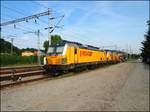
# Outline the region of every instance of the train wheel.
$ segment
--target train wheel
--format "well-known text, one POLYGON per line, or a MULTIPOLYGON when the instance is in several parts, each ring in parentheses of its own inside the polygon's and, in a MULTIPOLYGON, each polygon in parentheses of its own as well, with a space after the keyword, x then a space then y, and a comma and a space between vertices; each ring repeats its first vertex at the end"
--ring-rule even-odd
POLYGON ((57 72, 56 72, 51 75, 55 76, 57 76, 61 75, 57 72))
POLYGON ((69 71, 68 70, 64 70, 63 73, 64 74, 68 73, 69 71))

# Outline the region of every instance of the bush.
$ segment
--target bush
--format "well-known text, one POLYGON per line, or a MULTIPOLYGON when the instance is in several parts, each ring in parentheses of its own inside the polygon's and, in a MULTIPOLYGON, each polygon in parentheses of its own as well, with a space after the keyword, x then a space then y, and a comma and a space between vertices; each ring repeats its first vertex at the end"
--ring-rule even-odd
MULTIPOLYGON (((37 56, 35 56, 23 57, 18 55, 12 54, 14 55, 8 54, 4 53, 6 54, 0 54, 0 65, 3 66, 8 65, 23 64, 37 64, 37 56)), ((41 63, 43 58, 44 57, 41 57, 41 63)))

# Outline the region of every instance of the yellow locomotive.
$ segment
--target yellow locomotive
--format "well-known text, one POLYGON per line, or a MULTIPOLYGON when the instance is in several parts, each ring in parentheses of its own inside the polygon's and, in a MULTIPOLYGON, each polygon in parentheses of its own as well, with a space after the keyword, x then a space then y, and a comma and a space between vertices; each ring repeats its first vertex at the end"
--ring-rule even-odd
POLYGON ((47 54, 44 58, 44 68, 45 68, 47 72, 53 72, 53 73, 65 71, 72 70, 83 67, 92 67, 97 66, 103 64, 115 62, 119 62, 121 61, 118 54, 113 54, 112 52, 108 51, 102 51, 97 47, 92 46, 88 45, 83 45, 79 43, 76 42, 64 41, 58 45, 51 45, 48 50, 47 54))

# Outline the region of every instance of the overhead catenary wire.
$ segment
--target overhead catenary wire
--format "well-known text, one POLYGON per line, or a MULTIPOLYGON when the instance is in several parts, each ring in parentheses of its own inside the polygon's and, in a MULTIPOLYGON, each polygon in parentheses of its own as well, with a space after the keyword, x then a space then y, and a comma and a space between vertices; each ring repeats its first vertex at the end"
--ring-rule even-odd
MULTIPOLYGON (((26 16, 24 13, 21 13, 25 11, 20 9, 15 8, 15 9, 2 5, 2 7, 3 7, 11 11, 21 15, 26 16), (20 10, 22 11, 17 11, 20 10)), ((45 21, 40 19, 39 17, 38 20, 45 24, 47 24, 47 22, 45 22, 45 21)))
MULTIPOLYGON (((46 9, 50 8, 49 7, 44 5, 43 4, 38 2, 39 1, 29 1, 40 7, 42 7, 46 9)), ((53 9, 53 11, 51 8, 53 14, 54 13, 60 13, 64 15, 64 12, 60 11, 57 11, 53 9)))
MULTIPOLYGON (((17 24, 17 27, 14 23, 13 28, 14 29, 19 29, 18 26, 24 27, 22 29, 26 30, 26 29, 34 31, 32 30, 35 30, 28 27, 23 26, 19 24, 17 24), (14 28, 14 26, 15 26, 15 27, 14 28)), ((3 29, 5 28, 9 28, 7 27, 3 27, 3 29)), ((12 17, 9 19, 13 18, 15 17, 12 17)), ((21 29, 21 28, 20 27, 20 29, 21 29)))
MULTIPOLYGON (((10 20, 7 18, 0 17, 0 19, 1 21, 4 20, 10 20)), ((2 23, 3 22, 1 22, 1 23, 2 23)))
POLYGON ((1 23, 1 26, 6 26, 7 25, 16 23, 24 21, 28 22, 28 20, 35 19, 37 19, 42 16, 49 15, 49 11, 46 11, 44 12, 32 15, 25 17, 20 18, 15 20, 4 22, 6 23, 1 23))
MULTIPOLYGON (((15 29, 13 25, 12 28, 11 27, 4 27, 4 28, 1 30, 5 32, 5 28, 6 28, 7 32, 8 34, 8 31, 11 31, 12 34, 12 30, 7 30, 7 29, 13 29, 13 31, 18 30, 23 31, 21 32, 26 32, 30 30, 33 31, 35 31, 35 29, 32 29, 28 27, 22 26, 24 25, 17 24, 17 27, 15 24, 15 29)), ((44 31, 44 28, 40 28, 41 31, 44 31)), ((13 16, 12 18, 14 18, 13 16)), ((11 19, 11 18, 10 17, 10 19, 11 19)))
MULTIPOLYGON (((81 35, 76 37, 76 38, 80 38, 79 40, 81 40, 85 42, 88 43, 88 44, 92 42, 89 42, 84 39, 82 39, 81 35), (81 37, 81 38, 80 37, 81 37)), ((19 28, 17 27, 16 29, 26 32, 30 30, 27 30, 23 28, 19 28)), ((62 18, 56 23, 55 27, 62 21, 63 18, 62 18)), ((77 33, 73 32, 72 33, 74 33, 75 35, 77 35, 77 33)), ((71 32, 69 31, 69 32, 71 32)), ((82 35, 83 36, 83 35, 82 35)))
POLYGON ((60 19, 54 26, 54 27, 51 32, 53 32, 56 28, 58 24, 61 24, 59 23, 63 20, 64 16, 64 14, 60 19))
MULTIPOLYGON (((35 3, 36 5, 38 5, 38 6, 43 6, 44 8, 49 8, 44 6, 44 5, 38 2, 33 1, 33 3, 35 3)), ((87 43, 91 43, 91 42, 86 41, 87 43)), ((84 39, 82 39, 82 37, 81 37, 81 40, 84 40, 85 41, 84 39)), ((55 12, 54 9, 53 12, 55 12)), ((94 44, 95 44, 95 41, 94 41, 94 44)), ((58 11, 57 11, 58 12, 58 11)), ((56 25, 55 26, 56 26, 56 25)), ((56 27, 55 28, 56 28, 56 27)), ((80 36, 79 36, 80 37, 80 36)), ((87 37, 86 38, 87 38, 87 37)))
MULTIPOLYGON (((30 31, 23 28, 17 28, 19 27, 15 28, 15 30, 19 30, 23 32, 25 32, 30 31)), ((3 32, 2 30, 1 32, 3 32)), ((11 29, 11 28, 10 27, 10 29, 11 29)))
MULTIPOLYGON (((52 30, 56 29, 56 26, 61 22, 63 18, 62 18, 54 25, 54 29, 52 30)), ((17 28, 18 30, 27 31, 29 31, 23 28, 17 28)), ((20 11, 12 10, 15 11, 21 15, 25 15, 20 12, 20 11)), ((81 39, 84 40, 85 42, 85 39, 81 39)), ((47 8, 49 7, 44 7, 47 8)), ((11 9, 10 7, 9 9, 11 9)), ((39 4, 39 6, 40 6, 40 5, 39 4)), ((7 8, 8 8, 8 7, 7 6, 7 8)), ((37 24, 38 24, 38 23, 37 22, 37 24)), ((80 37, 80 36, 79 35, 79 37, 80 37)), ((81 36, 81 38, 82 38, 82 37, 81 36)), ((87 41, 86 40, 86 42, 87 42, 87 41)), ((89 42, 88 41, 88 43, 89 43, 89 42)))
POLYGON ((1 6, 13 12, 15 12, 19 14, 24 15, 24 13, 22 13, 22 12, 12 8, 2 5, 1 6))
MULTIPOLYGON (((2 6, 5 7, 7 9, 11 10, 13 12, 20 14, 20 15, 25 15, 23 13, 17 10, 12 8, 10 8, 5 6, 2 6)), ((30 29, 31 30, 31 28, 28 28, 23 26, 24 28, 18 28, 18 24, 17 24, 17 28, 14 28, 22 31, 28 31, 28 30, 26 30, 26 29, 30 29), (24 28, 26 28, 25 30, 24 28)), ((59 17, 54 17, 53 19, 59 18, 59 17)), ((41 21, 46 24, 46 22, 42 20, 41 21)), ((36 24, 41 25, 37 21, 36 24)), ((8 18, 10 15, 7 15, 5 14, 8 18)), ((16 26, 14 23, 14 26, 16 26)), ((41 28, 40 30, 42 30, 41 28)), ((23 11, 23 12, 25 12, 23 11)), ((12 16, 11 17, 12 18, 12 16)), ((56 26, 55 27, 56 28, 56 26)), ((33 31, 33 29, 32 30, 33 31)), ((13 17, 14 18, 14 17, 13 17)), ((20 26, 20 25, 19 26, 20 26)))
MULTIPOLYGON (((33 29, 23 26, 19 24, 15 25, 17 24, 14 24, 15 28, 13 29, 19 29, 19 30, 23 31, 27 31, 30 30, 34 31, 36 29, 33 29), (20 26, 24 27, 22 28, 18 27, 20 28, 17 27, 20 26), (26 30, 26 29, 27 29, 28 30, 26 30)), ((44 31, 44 28, 37 28, 39 29, 44 31)), ((15 18, 11 16, 12 17, 9 17, 7 14, 7 17, 12 18, 15 18)), ((36 24, 40 25, 38 22, 36 24)), ((3 27, 3 29, 4 29, 4 28, 3 27)))
POLYGON ((36 5, 41 6, 47 9, 49 8, 43 5, 44 4, 39 3, 36 1, 29 1, 35 4, 36 5))
MULTIPOLYGON (((5 27, 5 28, 1 29, 1 31, 5 30, 5 28, 7 29, 9 28, 9 29, 19 30, 25 32, 29 31, 29 30, 34 31, 35 29, 32 29, 28 27, 22 26, 23 25, 17 24, 17 26, 15 26, 15 27, 13 26, 13 28, 10 28, 10 27, 5 27), (18 26, 20 26, 19 28, 18 26)), ((40 29, 40 30, 43 30, 43 29, 40 29)), ((10 30, 9 30, 10 31, 10 30)), ((12 31, 12 30, 11 31, 12 31)))
MULTIPOLYGON (((30 31, 29 30, 29 28, 24 29, 26 28, 24 26, 22 27, 17 27, 19 26, 15 27, 14 29, 23 31, 24 32, 30 31)), ((17 13, 21 15, 25 15, 24 14, 16 10, 12 10, 12 11, 17 13)), ((7 7, 7 9, 11 10, 12 9, 7 7)), ((38 22, 37 25, 40 25, 38 22)), ((7 16, 9 17, 8 14, 7 16)), ((17 25, 18 25, 18 24, 17 23, 17 25)), ((41 30, 42 30, 42 29, 41 28, 41 30)), ((43 30, 44 30, 44 29, 43 28, 43 30)), ((43 35, 44 35, 44 34, 43 33, 43 35)))
MULTIPOLYGON (((61 35, 64 35, 64 38, 65 36, 70 37, 70 36, 79 40, 78 41, 80 41, 80 43, 82 43, 82 44, 90 44, 91 42, 87 41, 86 40, 82 38, 83 36, 80 35, 70 30, 68 31, 73 34, 73 36, 71 34, 69 35, 69 34, 67 34, 66 33, 64 34, 64 33, 59 32, 61 35), (84 41, 82 42, 82 41, 84 41), (83 43, 83 42, 85 42, 83 43)), ((84 36, 85 37, 85 36, 84 36)))
POLYGON ((14 18, 12 19, 16 19, 16 18, 12 16, 5 13, 6 14, 1 14, 1 18, 7 19, 8 20, 14 18), (5 17, 7 18, 4 18, 5 17))
POLYGON ((69 29, 68 32, 75 34, 73 36, 75 35, 79 38, 81 38, 79 39, 89 44, 91 44, 95 45, 95 41, 86 41, 87 37, 88 39, 88 37, 82 34, 80 34, 76 32, 74 31, 76 30, 69 29), (86 39, 83 39, 83 37, 86 38, 86 39))
MULTIPOLYGON (((15 17, 5 14, 5 17, 9 18, 7 20, 11 19, 13 19, 11 18, 16 19, 15 17)), ((18 26, 22 26, 22 25, 19 24, 15 25, 17 24, 13 24, 17 27, 18 26)), ((23 26, 25 28, 27 29, 31 29, 31 28, 23 26)), ((39 24, 40 25, 38 22, 35 24, 39 24)), ((3 18, 4 19, 6 20, 7 19, 3 18)), ((4 27, 3 26, 3 28, 4 28, 4 27)), ((34 29, 32 29, 32 30, 33 30, 34 29)))
MULTIPOLYGON (((24 15, 24 13, 21 13, 25 11, 22 11, 22 12, 15 9, 7 7, 2 5, 3 7, 8 9, 12 11, 21 15, 24 15)), ((47 22, 43 20, 40 20, 42 22, 46 24, 47 26, 47 22)), ((59 17, 54 17, 51 19, 56 19, 62 16, 57 16, 59 17)), ((36 20, 36 24, 40 25, 37 21, 36 19, 35 22, 36 20)), ((39 20, 39 18, 37 19, 39 20)), ((35 3, 36 3, 36 2, 35 1, 35 3)), ((20 10, 20 9, 19 8, 19 10, 20 10)), ((6 14, 5 13, 5 15, 6 15, 6 14)), ((8 16, 8 15, 7 14, 7 16, 8 16)))
MULTIPOLYGON (((35 30, 30 28, 31 27, 26 27, 22 25, 19 24, 15 25, 17 24, 12 25, 17 27, 20 26, 24 28, 29 30, 29 29, 33 31, 35 30)), ((11 19, 15 17, 10 16, 12 17, 11 18, 7 16, 6 17, 11 19)), ((44 30, 44 28, 40 28, 40 30, 44 30)), ((41 25, 37 22, 35 24, 41 25)), ((4 26, 3 29, 5 28, 4 26)))
MULTIPOLYGON (((83 34, 77 32, 77 31, 70 29, 69 28, 68 32, 73 33, 73 34, 78 36, 79 38, 87 43, 88 43, 92 45, 96 45, 97 47, 101 47, 102 43, 95 40, 95 41, 90 38, 90 37, 83 34), (83 39, 83 37, 90 40, 91 41, 85 41, 87 40, 83 39)), ((115 46, 117 48, 114 49, 118 48, 117 49, 119 48, 115 46)), ((116 44, 115 43, 115 45, 116 45, 116 44)), ((118 45, 117 44, 117 46, 118 46, 118 45)), ((113 46, 113 47, 114 47, 114 46, 113 46)))
MULTIPOLYGON (((18 28, 14 28, 17 29, 24 31, 29 31, 23 28, 20 28, 16 27, 18 28)), ((39 30, 43 30, 45 29, 41 29, 39 30)), ((27 29, 29 29, 28 27, 27 29)), ((7 16, 8 16, 8 15, 7 14, 7 16)), ((38 24, 38 23, 37 22, 37 24, 38 24)))

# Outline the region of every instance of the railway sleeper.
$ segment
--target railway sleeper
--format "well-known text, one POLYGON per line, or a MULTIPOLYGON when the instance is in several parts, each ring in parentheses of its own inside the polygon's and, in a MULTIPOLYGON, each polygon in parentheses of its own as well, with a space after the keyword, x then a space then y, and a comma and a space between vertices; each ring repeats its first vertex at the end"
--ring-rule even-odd
POLYGON ((9 75, 4 76, 6 75, 2 76, 0 76, 0 81, 12 80, 13 81, 21 80, 23 77, 27 77, 36 75, 40 75, 44 74, 44 71, 42 70, 40 71, 29 72, 21 73, 13 73, 9 75))

